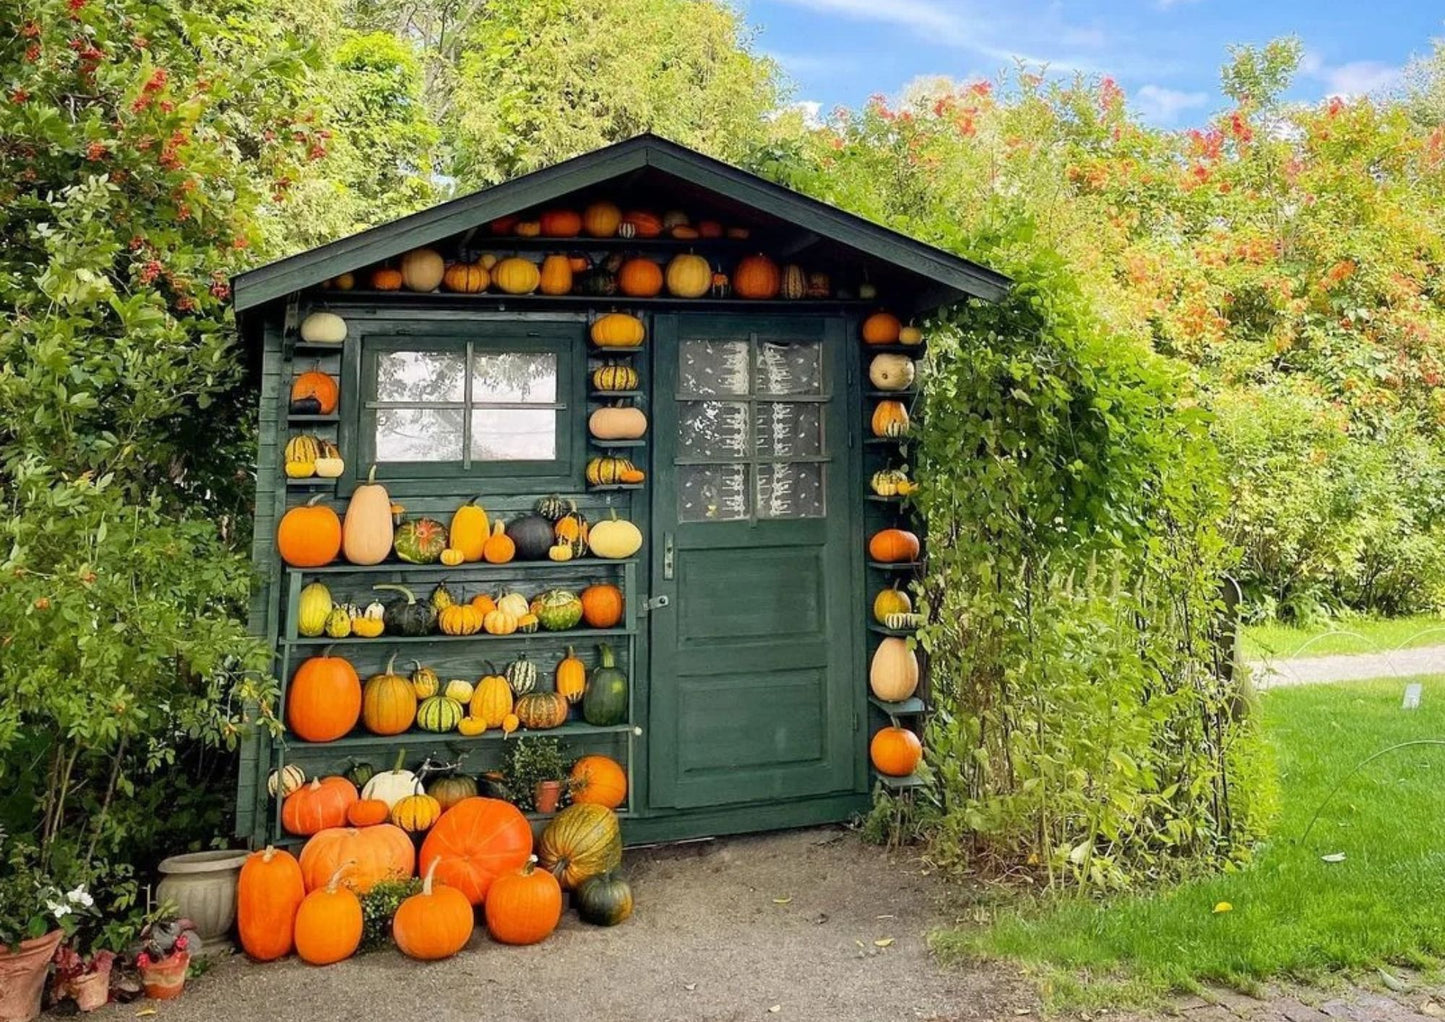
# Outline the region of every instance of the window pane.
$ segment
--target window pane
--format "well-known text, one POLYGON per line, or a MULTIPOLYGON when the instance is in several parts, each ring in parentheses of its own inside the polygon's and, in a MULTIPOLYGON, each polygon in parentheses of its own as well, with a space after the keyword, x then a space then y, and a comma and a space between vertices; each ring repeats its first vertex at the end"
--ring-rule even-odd
POLYGON ((376 461, 381 462, 425 462, 462 461, 463 414, 461 409, 406 409, 377 409, 374 436, 376 461))
POLYGON ((749 391, 748 341, 742 340, 720 340, 686 339, 680 343, 679 374, 679 392, 683 394, 712 395, 746 395, 749 391))
POLYGON ((556 459, 556 412, 551 410, 496 409, 475 409, 472 413, 471 459, 479 461, 548 461, 556 459))
POLYGON ((824 488, 824 466, 816 463, 791 464, 779 463, 761 465, 758 470, 757 491, 758 517, 763 518, 804 518, 823 517, 825 513, 824 488))
POLYGON ((505 352, 501 353, 474 353, 472 371, 472 400, 477 403, 500 402, 553 403, 557 401, 557 355, 548 353, 505 352))
POLYGON ((462 354, 418 351, 398 351, 379 354, 377 358, 377 400, 385 402, 412 402, 416 403, 459 402, 464 399, 465 358, 462 354))
POLYGON ((681 458, 742 458, 749 450, 748 405, 740 402, 700 401, 679 403, 678 443, 676 447, 681 458))
POLYGON ((756 452, 763 457, 803 457, 820 456, 825 453, 823 438, 823 414, 825 406, 819 403, 762 402, 756 405, 756 452))
POLYGON ((748 516, 749 495, 746 483, 748 469, 742 465, 707 465, 703 466, 681 466, 678 470, 678 494, 679 520, 685 522, 718 521, 744 519, 748 516))
POLYGON ((756 359, 757 393, 772 395, 814 395, 823 393, 822 347, 820 342, 790 343, 763 341, 758 344, 756 359))

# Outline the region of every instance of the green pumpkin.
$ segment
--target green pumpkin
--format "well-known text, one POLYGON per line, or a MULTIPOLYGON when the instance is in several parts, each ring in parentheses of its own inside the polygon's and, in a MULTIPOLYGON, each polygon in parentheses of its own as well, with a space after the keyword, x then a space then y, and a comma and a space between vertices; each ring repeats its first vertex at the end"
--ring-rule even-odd
POLYGON ((533 513, 518 517, 507 524, 505 530, 506 535, 514 541, 517 559, 523 561, 547 560, 549 550, 555 541, 552 523, 539 514, 533 513))
POLYGON ((577 286, 581 294, 594 297, 605 297, 615 295, 618 288, 617 280, 613 274, 605 269, 598 268, 587 271, 580 276, 577 286))
POLYGON ((537 668, 523 653, 508 666, 505 673, 506 680, 515 695, 520 696, 533 691, 536 685, 537 677, 537 668))
POLYGON ((479 792, 476 780, 468 775, 457 773, 449 773, 440 776, 427 785, 426 793, 436 799, 444 811, 464 799, 477 796, 479 792))
POLYGON ((447 527, 435 519, 422 518, 405 521, 396 529, 393 546, 399 560, 414 564, 436 564, 447 544, 447 527))
POLYGON ((531 611, 537 615, 542 629, 548 631, 562 631, 576 627, 582 617, 583 608, 579 597, 574 593, 563 590, 553 590, 542 594, 532 601, 531 611))
POLYGON ((629 918, 633 909, 633 897, 630 884, 616 872, 609 872, 588 878, 579 885, 572 896, 580 918, 587 923, 602 926, 614 926, 629 918))
POLYGON ((459 602, 456 596, 447 586, 447 582, 441 581, 433 590, 429 602, 438 613, 459 602))
POLYGON ((628 714, 628 680, 626 674, 617 667, 613 650, 608 644, 599 644, 599 665, 588 678, 582 702, 582 714, 585 721, 595 726, 611 726, 626 722, 628 714))
POLYGON ((375 774, 375 768, 369 763, 353 760, 343 775, 359 789, 363 788, 372 778, 375 774))
POLYGON ((394 584, 379 584, 373 586, 373 590, 388 590, 402 593, 402 598, 386 603, 383 618, 386 631, 390 634, 405 636, 422 636, 430 634, 435 630, 437 611, 430 603, 418 602, 413 591, 405 586, 394 584))
POLYGON ((423 730, 435 733, 444 733, 454 731, 464 715, 462 707, 454 701, 441 695, 436 695, 423 700, 416 714, 416 724, 423 730))
POLYGON ((553 494, 539 499, 535 506, 536 513, 551 522, 555 522, 567 514, 577 512, 577 506, 575 500, 563 497, 557 494, 553 494))

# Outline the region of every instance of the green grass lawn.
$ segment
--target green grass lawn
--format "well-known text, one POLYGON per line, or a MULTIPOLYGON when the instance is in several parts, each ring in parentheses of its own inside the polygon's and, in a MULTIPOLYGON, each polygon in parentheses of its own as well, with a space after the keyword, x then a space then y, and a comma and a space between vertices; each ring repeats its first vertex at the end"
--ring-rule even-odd
POLYGON ((1445 747, 1423 746, 1392 752, 1347 781, 1325 809, 1305 845, 1299 839, 1313 813, 1334 784, 1355 765, 1384 747, 1414 739, 1445 739, 1445 675, 1411 679, 1425 684, 1421 709, 1401 710, 1405 679, 1273 690, 1260 697, 1262 718, 1279 760, 1282 809, 1269 841, 1247 868, 1153 893, 1098 901, 1072 897, 1004 910, 988 928, 966 927, 935 934, 934 946, 943 956, 1016 960, 1040 980, 1050 1006, 1075 1009, 1106 1004, 1146 1004, 1211 983, 1249 990, 1267 979, 1312 980, 1334 970, 1360 970, 1398 962, 1429 968, 1445 953, 1445 747), (1344 852, 1345 862, 1327 863, 1320 856, 1344 852), (1233 906, 1227 913, 1212 911, 1222 901, 1233 906))
POLYGON ((1282 659, 1294 656, 1390 652, 1397 649, 1426 645, 1445 645, 1445 619, 1431 614, 1392 619, 1364 618, 1332 622, 1325 626, 1306 629, 1275 623, 1247 626, 1243 629, 1242 642, 1245 657, 1249 659, 1282 659))

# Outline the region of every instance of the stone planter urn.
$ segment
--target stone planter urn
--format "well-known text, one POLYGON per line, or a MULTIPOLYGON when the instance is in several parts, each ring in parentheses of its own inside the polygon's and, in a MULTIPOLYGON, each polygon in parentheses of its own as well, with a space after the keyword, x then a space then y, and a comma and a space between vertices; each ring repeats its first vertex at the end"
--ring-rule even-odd
POLYGON ((191 949, 201 954, 215 953, 230 947, 229 934, 235 922, 236 908, 236 887, 240 869, 248 855, 245 851, 220 850, 177 855, 165 859, 158 868, 162 878, 155 891, 158 901, 173 901, 181 918, 191 920, 202 942, 202 949, 191 949))
POLYGON ((38 1016, 50 964, 63 933, 58 929, 45 936, 20 942, 15 948, 0 947, 0 1022, 28 1022, 38 1016))

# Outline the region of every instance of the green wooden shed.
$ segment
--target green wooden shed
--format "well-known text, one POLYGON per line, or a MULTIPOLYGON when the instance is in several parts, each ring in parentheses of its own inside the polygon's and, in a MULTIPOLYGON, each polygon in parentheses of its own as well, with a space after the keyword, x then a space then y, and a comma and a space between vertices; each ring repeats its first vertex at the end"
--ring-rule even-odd
MULTIPOLYGON (((913 364, 927 342, 907 325, 952 302, 999 299, 1010 283, 999 274, 650 134, 641 136, 251 271, 233 281, 239 329, 260 376, 260 419, 254 557, 264 581, 253 604, 252 629, 274 645, 288 716, 296 671, 330 647, 366 680, 394 662, 472 683, 525 656, 545 690, 570 646, 592 672, 605 642, 629 679, 627 716, 616 723, 591 724, 577 714, 551 730, 571 754, 604 754, 623 766, 629 787, 620 809, 626 841, 636 843, 833 822, 867 808, 874 784, 909 785, 871 769, 869 739, 892 717, 914 727, 926 709, 926 679, 906 698, 882 700, 870 688, 870 667, 882 643, 900 656, 915 620, 874 615, 877 593, 917 573, 922 559, 903 543, 881 560, 871 538, 888 527, 910 530, 906 477, 874 474, 907 466, 913 364), (553 559, 530 542, 509 562, 420 556, 299 566, 283 561, 277 528, 288 511, 308 501, 343 514, 373 466, 401 521, 449 523, 459 506, 475 497, 494 522, 515 523, 551 494, 592 524, 615 515, 636 524, 644 542, 631 557, 553 559), (318 581, 345 620, 401 583, 426 601, 441 582, 457 600, 617 586, 624 597, 622 619, 562 630, 498 631, 336 637, 299 618, 303 591, 318 581), (645 339, 635 348, 598 346, 593 324, 612 311, 636 317, 645 339), (633 415, 593 417, 599 409, 638 408, 647 428, 633 415)), ((249 740, 241 759, 237 832, 255 845, 285 839, 279 803, 266 790, 273 771, 294 764, 308 777, 404 761, 458 764, 467 775, 485 775, 528 730, 374 732, 363 719, 334 741, 305 741, 294 731, 249 740)), ((895 696, 907 691, 907 663, 881 667, 895 696)))

